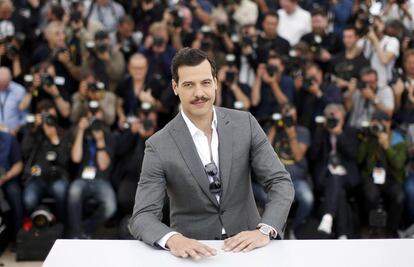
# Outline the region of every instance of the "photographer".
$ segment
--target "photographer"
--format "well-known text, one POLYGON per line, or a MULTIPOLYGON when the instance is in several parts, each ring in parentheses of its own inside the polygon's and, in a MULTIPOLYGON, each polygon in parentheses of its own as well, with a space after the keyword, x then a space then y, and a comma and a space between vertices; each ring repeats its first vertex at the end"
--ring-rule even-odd
POLYGON ((333 84, 324 80, 323 77, 323 72, 317 63, 308 63, 304 68, 304 74, 301 80, 299 78, 299 88, 296 92, 295 98, 298 111, 298 123, 308 128, 312 133, 315 126, 315 117, 322 114, 327 105, 333 103, 342 103, 342 96, 340 90, 333 84))
POLYGON ((395 19, 401 21, 408 30, 412 31, 413 29, 414 10, 414 6, 412 2, 407 0, 390 0, 385 3, 385 5, 382 10, 382 15, 384 19, 385 22, 387 22, 395 19))
POLYGON ((346 112, 342 104, 329 104, 324 111, 324 115, 325 121, 317 127, 313 136, 312 146, 310 150, 310 157, 313 164, 313 175, 315 183, 316 191, 325 196, 325 200, 322 206, 322 219, 317 230, 331 235, 334 224, 336 229, 336 236, 342 238, 347 238, 352 232, 350 226, 354 223, 349 220, 348 208, 347 200, 350 192, 360 181, 357 163, 358 144, 357 133, 354 129, 345 126, 346 112))
POLYGON ((77 79, 79 78, 80 68, 72 61, 70 52, 66 44, 65 39, 66 37, 64 24, 55 21, 48 24, 44 31, 44 36, 46 39, 47 43, 39 45, 34 51, 30 59, 30 66, 33 67, 44 62, 50 62, 54 66, 56 74, 54 75, 62 77, 65 79, 64 85, 64 89, 69 95, 76 91, 77 83, 77 79))
POLYGON ((34 124, 30 125, 23 138, 22 145, 23 154, 26 162, 24 177, 25 179, 23 195, 23 199, 26 210, 29 215, 35 210, 40 203, 42 198, 46 195, 53 197, 56 201, 56 207, 57 217, 59 221, 66 223, 66 201, 69 178, 68 168, 70 147, 68 138, 57 124, 57 111, 53 103, 49 100, 44 100, 39 103, 36 111, 34 124))
POLYGON ((409 218, 409 222, 414 225, 414 124, 411 124, 408 130, 407 134, 408 152, 409 159, 408 164, 408 176, 406 179, 404 186, 404 192, 405 190, 407 209, 409 218))
POLYGON ((10 134, 2 130, 2 126, 0 124, 0 190, 4 190, 7 200, 11 207, 13 219, 13 239, 23 223, 23 206, 21 198, 21 190, 19 176, 22 172, 23 168, 23 162, 20 147, 16 138, 10 134))
POLYGON ((344 30, 342 40, 345 51, 335 54, 330 63, 330 71, 333 76, 332 78, 336 83, 337 87, 346 91, 351 80, 352 79, 358 79, 362 69, 371 66, 369 62, 364 56, 358 48, 357 44, 359 37, 357 30, 354 26, 347 26, 344 30))
POLYGON ((173 46, 177 51, 185 47, 191 47, 192 44, 195 38, 196 33, 193 29, 191 25, 192 25, 193 16, 189 8, 185 6, 177 4, 175 7, 166 10, 164 14, 164 21, 168 26, 168 30, 171 37, 171 42, 173 46))
POLYGON ((257 52, 258 44, 258 35, 255 25, 248 25, 241 26, 239 39, 240 39, 238 52, 240 59, 240 67, 239 82, 249 85, 251 88, 254 84, 255 78, 258 61, 258 56, 257 52))
POLYGON ((93 73, 86 71, 82 80, 79 85, 79 91, 73 95, 72 100, 72 112, 70 116, 71 122, 77 124, 81 118, 86 116, 90 108, 92 101, 96 102, 102 111, 103 115, 102 121, 109 127, 115 122, 116 116, 116 98, 115 94, 106 90, 105 84, 98 80, 93 73))
POLYGON ((273 113, 279 112, 282 106, 289 102, 293 103, 294 91, 293 80, 288 76, 283 74, 284 66, 281 58, 277 55, 274 55, 268 58, 267 65, 260 64, 257 71, 256 80, 251 92, 251 100, 252 112, 257 119, 262 122, 270 118, 273 113))
POLYGON ((290 50, 290 45, 288 41, 280 36, 278 33, 279 15, 274 12, 269 12, 264 15, 262 25, 263 31, 261 35, 259 35, 257 42, 258 46, 257 50, 258 56, 258 62, 263 63, 267 61, 268 54, 268 50, 271 48, 275 50, 279 55, 288 55, 290 50))
POLYGON ((169 36, 168 32, 167 25, 161 22, 157 22, 152 24, 149 30, 149 35, 145 38, 144 46, 140 48, 140 53, 144 54, 148 61, 148 72, 149 76, 148 79, 151 80, 155 75, 160 75, 165 83, 169 82, 171 80, 170 67, 173 57, 176 51, 169 43, 169 36))
POLYGON ((88 112, 87 117, 82 117, 74 131, 75 136, 73 145, 71 151, 71 158, 74 163, 78 165, 78 173, 75 179, 70 186, 68 196, 68 210, 69 224, 71 227, 71 232, 70 236, 73 238, 87 238, 96 231, 98 227, 105 223, 116 211, 116 196, 110 181, 110 174, 113 164, 114 143, 110 133, 103 123, 103 112, 99 109, 94 112, 88 112), (83 220, 85 206, 90 198, 95 199, 99 205, 90 216, 83 220))
MULTIPOLYGON (((32 75, 29 76, 31 80, 28 85, 28 89, 25 94, 23 99, 19 106, 19 110, 24 110, 28 109, 31 111, 36 111, 38 103, 42 100, 47 99, 53 101, 57 109, 59 117, 63 118, 65 119, 69 117, 71 110, 69 93, 63 88, 61 82, 61 78, 58 78, 54 65, 46 62, 36 66, 32 70, 32 75), (60 85, 58 86, 58 82, 60 85)), ((63 123, 59 119, 59 124, 63 123)))
POLYGON ((295 191, 295 198, 298 205, 292 222, 290 235, 291 239, 294 239, 297 228, 303 224, 312 211, 314 199, 312 190, 310 187, 308 180, 308 163, 306 158, 306 154, 310 144, 310 131, 304 127, 297 125, 297 114, 296 109, 292 104, 287 104, 283 107, 281 116, 273 118, 275 122, 267 135, 270 143, 274 146, 275 152, 279 155, 282 162, 291 176, 295 191))
POLYGON ((362 123, 366 121, 370 121, 373 113, 378 110, 386 113, 390 116, 392 115, 394 108, 394 96, 391 88, 387 86, 378 86, 378 74, 373 68, 365 68, 361 71, 360 78, 361 82, 358 83, 354 80, 348 87, 348 91, 344 94, 345 106, 348 112, 350 112, 349 121, 349 126, 359 129, 362 127, 362 123))
POLYGON ((388 214, 387 229, 392 237, 395 235, 400 223, 404 207, 404 193, 402 188, 402 184, 405 177, 405 165, 407 158, 408 145, 398 132, 391 130, 391 118, 386 112, 378 111, 372 115, 369 131, 361 143, 358 155, 358 160, 363 180, 363 187, 367 211, 368 213, 381 208, 381 199, 384 198, 385 202, 385 206, 388 214))
POLYGON ((113 44, 118 47, 121 52, 124 56, 125 62, 128 62, 129 58, 138 50, 142 37, 142 33, 139 32, 137 33, 141 35, 137 35, 133 32, 135 27, 133 18, 127 15, 120 19, 118 24, 117 31, 112 33, 110 36, 113 44))
POLYGON ((414 49, 409 49, 404 52, 403 58, 403 62, 404 76, 398 78, 396 82, 393 86, 393 90, 395 99, 395 114, 394 119, 397 124, 402 126, 405 130, 410 124, 414 124, 414 49))
POLYGON ((239 83, 238 80, 239 72, 237 67, 235 64, 235 55, 226 55, 227 60, 226 64, 222 66, 218 72, 218 88, 217 92, 216 105, 228 108, 235 108, 236 101, 240 103, 243 110, 250 110, 250 88, 248 85, 239 83))
POLYGON ((388 85, 391 81, 393 77, 392 72, 394 65, 396 61, 399 56, 400 48, 400 44, 397 38, 386 35, 384 31, 385 27, 384 23, 379 15, 373 18, 372 26, 368 26, 368 32, 365 37, 360 40, 357 45, 362 50, 365 57, 370 61, 372 68, 376 70, 378 74, 378 86, 384 86, 388 85))
POLYGON ((148 67, 148 62, 144 55, 137 53, 132 55, 128 64, 128 75, 120 84, 116 91, 117 99, 117 107, 118 125, 121 126, 126 122, 127 116, 134 114, 144 101, 145 102, 150 103, 154 110, 158 112, 165 112, 166 109, 161 102, 162 93, 165 92, 165 88, 160 88, 152 83, 150 89, 150 84, 147 79, 148 67))
POLYGON ((125 11, 123 7, 117 2, 113 0, 92 0, 91 5, 90 3, 89 9, 86 16, 86 20, 92 19, 100 22, 103 26, 105 31, 111 32, 115 31, 118 23, 119 19, 125 15, 125 11))
POLYGON ((301 8, 298 0, 280 0, 280 7, 281 7, 278 11, 279 18, 278 31, 281 37, 285 38, 290 44, 292 46, 296 45, 299 41, 302 36, 310 32, 311 32, 311 16, 309 12, 301 8))
POLYGON ((119 82, 122 78, 125 70, 125 60, 123 54, 117 48, 112 46, 111 43, 108 32, 104 31, 98 31, 95 35, 94 40, 88 48, 87 59, 84 63, 83 69, 91 69, 98 79, 104 83, 110 92, 114 92, 119 82))
POLYGON ((130 5, 131 5, 130 11, 129 13, 135 21, 136 29, 142 32, 144 36, 147 36, 150 25, 163 19, 163 15, 165 8, 162 3, 154 0, 132 0, 130 5))
MULTIPOLYGON (((26 57, 22 57, 18 54, 21 53, 22 40, 20 40, 18 36, 15 36, 13 29, 13 33, 9 33, 11 34, 0 32, 0 65, 11 69, 12 75, 15 80, 22 80, 23 68, 23 59, 26 57)), ((7 20, 0 23, 0 28, 4 28, 4 24, 8 24, 7 20)))
POLYGON ((319 64, 324 72, 326 72, 328 68, 329 63, 332 58, 332 55, 337 53, 342 50, 342 45, 339 39, 335 33, 328 31, 328 16, 326 12, 323 8, 316 8, 312 10, 311 14, 312 32, 304 35, 299 39, 309 45, 310 49, 313 54, 313 58, 315 62, 319 64))
POLYGON ((152 108, 150 104, 144 102, 137 112, 134 116, 130 116, 124 126, 124 129, 117 138, 116 143, 115 156, 117 159, 112 177, 117 191, 117 195, 121 216, 129 218, 134 204, 136 190, 141 170, 145 147, 145 142, 157 129, 157 114, 152 108))

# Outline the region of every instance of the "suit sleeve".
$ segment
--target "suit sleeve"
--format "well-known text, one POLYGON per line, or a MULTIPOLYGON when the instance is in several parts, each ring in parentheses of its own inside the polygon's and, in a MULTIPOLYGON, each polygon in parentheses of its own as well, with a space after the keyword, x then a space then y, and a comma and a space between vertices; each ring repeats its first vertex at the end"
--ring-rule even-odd
POLYGON ((166 185, 165 174, 162 167, 161 160, 154 146, 147 140, 141 174, 136 193, 134 210, 130 222, 129 226, 131 234, 136 238, 152 246, 157 246, 156 242, 168 233, 174 231, 174 230, 161 223, 162 217, 162 210, 164 203, 166 185))
POLYGON ((283 238, 285 226, 292 202, 294 198, 294 190, 290 175, 286 170, 284 166, 280 161, 274 150, 268 141, 266 136, 262 129, 254 117, 249 115, 250 119, 251 133, 252 134, 251 139, 250 162, 252 170, 255 175, 256 179, 264 188, 268 195, 268 201, 265 207, 261 222, 262 223, 272 226, 278 233, 280 238, 283 238))

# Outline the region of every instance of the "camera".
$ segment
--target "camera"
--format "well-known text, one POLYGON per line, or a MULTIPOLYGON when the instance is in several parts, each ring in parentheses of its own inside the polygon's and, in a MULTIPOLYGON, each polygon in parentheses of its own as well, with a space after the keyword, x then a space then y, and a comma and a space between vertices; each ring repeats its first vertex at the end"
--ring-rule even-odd
POLYGON ((269 76, 273 77, 275 74, 279 72, 278 66, 277 65, 269 64, 266 66, 266 70, 269 76))
POLYGON ((354 66, 349 62, 342 62, 333 67, 334 68, 335 76, 346 81, 347 81, 351 80, 352 76, 352 71, 354 70, 354 66))
POLYGON ((360 36, 365 36, 369 31, 373 24, 374 20, 372 16, 368 14, 362 13, 361 13, 357 16, 357 20, 356 21, 361 25, 356 25, 360 36))
POLYGON ((43 229, 48 227, 52 225, 55 221, 55 217, 48 207, 43 205, 42 205, 38 207, 37 207, 33 213, 31 215, 32 224, 38 229, 43 229))
POLYGON ((374 135, 378 135, 378 134, 386 132, 386 127, 382 124, 378 122, 375 122, 370 124, 370 128, 369 128, 371 133, 374 135))
POLYGON ((101 82, 89 82, 87 85, 87 89, 94 92, 98 91, 106 89, 105 88, 105 84, 101 82))
POLYGON ((81 12, 80 12, 76 10, 74 12, 73 10, 70 14, 70 20, 68 21, 73 22, 79 23, 78 22, 82 21, 82 16, 81 12))
POLYGON ((309 90, 309 89, 312 85, 315 80, 315 77, 311 76, 307 76, 303 78, 303 89, 308 90, 309 90))
POLYGON ((148 88, 152 89, 153 93, 155 91, 161 91, 165 90, 167 86, 167 82, 164 79, 161 74, 157 73, 155 74, 154 74, 152 78, 149 80, 148 84, 148 88))
POLYGON ((229 70, 227 70, 225 74, 225 81, 227 84, 231 84, 235 81, 236 75, 234 74, 237 74, 233 71, 229 70))
POLYGON ((329 129, 333 129, 337 127, 339 121, 338 120, 335 116, 334 114, 329 114, 326 119, 326 124, 328 128, 329 129))
POLYGON ((244 104, 240 101, 235 101, 233 105, 234 109, 239 110, 243 110, 244 108, 244 104))
POLYGON ((161 36, 154 36, 153 41, 154 39, 153 43, 154 47, 160 47, 164 45, 164 38, 161 36))
POLYGON ((293 126, 294 126, 294 121, 293 117, 290 113, 287 113, 283 114, 283 122, 286 127, 289 128, 293 126))
POLYGON ((398 5, 402 5, 406 3, 408 1, 406 0, 396 0, 395 4, 396 3, 398 5))
POLYGON ((376 209, 370 211, 369 214, 369 225, 372 227, 378 228, 382 228, 386 227, 387 223, 388 213, 387 215, 386 209, 385 211, 381 206, 376 209))
POLYGON ((94 115, 99 111, 99 102, 97 101, 91 100, 93 101, 89 101, 88 104, 89 111, 94 115))
POLYGON ((217 31, 221 34, 223 34, 227 32, 227 25, 224 23, 218 23, 217 26, 217 31))
POLYGON ((55 84, 54 77, 49 74, 45 73, 43 74, 41 74, 41 85, 44 86, 48 86, 48 87, 53 85, 55 84))
POLYGON ((87 48, 92 55, 95 55, 95 51, 100 54, 105 52, 109 50, 109 45, 106 43, 102 41, 96 41, 98 42, 91 41, 89 41, 85 43, 86 48, 87 48))
POLYGON ((180 11, 176 9, 172 9, 171 11, 170 9, 170 13, 173 18, 173 22, 172 23, 173 27, 177 28, 182 27, 183 23, 183 16, 180 11))
POLYGON ((241 41, 241 45, 243 48, 248 47, 252 47, 253 45, 253 41, 251 37, 249 36, 243 36, 241 41))
POLYGON ((143 125, 145 131, 147 131, 151 130, 155 126, 152 120, 150 119, 149 118, 149 114, 153 109, 152 105, 151 104, 147 102, 143 102, 141 105, 140 111, 144 114, 143 125))
POLYGON ((322 37, 319 35, 315 35, 309 46, 310 50, 314 55, 319 56, 321 54, 322 44, 322 37))
POLYGON ((47 113, 43 113, 42 116, 42 123, 43 123, 49 126, 55 126, 57 125, 57 121, 55 117, 47 113))

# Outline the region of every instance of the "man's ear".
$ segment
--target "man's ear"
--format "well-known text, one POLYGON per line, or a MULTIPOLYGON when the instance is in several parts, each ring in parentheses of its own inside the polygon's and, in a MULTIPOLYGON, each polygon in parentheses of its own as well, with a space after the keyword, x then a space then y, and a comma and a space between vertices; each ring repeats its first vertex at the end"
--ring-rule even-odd
POLYGON ((172 88, 174 92, 175 95, 178 96, 177 87, 178 86, 175 80, 173 79, 171 80, 172 84, 172 88))

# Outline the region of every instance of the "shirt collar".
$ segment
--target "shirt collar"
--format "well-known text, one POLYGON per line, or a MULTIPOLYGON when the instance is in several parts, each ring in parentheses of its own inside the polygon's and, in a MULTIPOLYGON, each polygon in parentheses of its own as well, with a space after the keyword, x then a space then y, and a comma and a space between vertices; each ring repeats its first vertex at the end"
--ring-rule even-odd
MULTIPOLYGON (((181 109, 181 113, 184 120, 189 130, 192 137, 194 137, 198 132, 203 133, 200 129, 195 126, 182 110, 181 109)), ((213 120, 211 125, 211 129, 216 130, 217 124, 217 117, 216 112, 214 106, 213 107, 213 120)))

